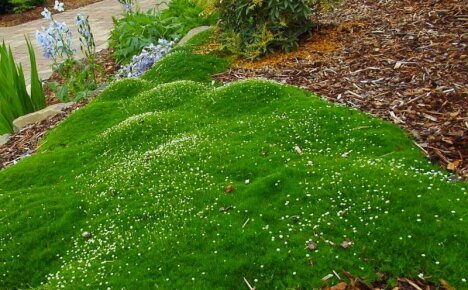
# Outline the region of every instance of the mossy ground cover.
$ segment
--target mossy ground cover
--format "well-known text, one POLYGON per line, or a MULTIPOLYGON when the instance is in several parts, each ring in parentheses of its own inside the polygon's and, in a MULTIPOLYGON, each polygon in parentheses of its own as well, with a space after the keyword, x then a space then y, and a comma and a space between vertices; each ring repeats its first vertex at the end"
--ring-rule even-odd
MULTIPOLYGON (((335 271, 339 276, 343 269, 370 282, 378 279, 378 272, 393 278, 400 276, 415 277, 421 274, 436 282, 441 278, 462 289, 466 286, 467 252, 466 183, 451 183, 438 168, 427 161, 402 130, 393 125, 348 108, 335 106, 298 88, 261 80, 240 81, 223 87, 213 87, 209 75, 226 68, 226 61, 209 56, 194 55, 188 50, 171 54, 140 80, 124 80, 113 84, 87 107, 80 109, 46 137, 37 153, 0 173, 0 288, 82 289, 241 289, 245 287, 244 278, 259 289, 309 289, 322 286, 321 278, 335 271), (81 236, 86 230, 93 235, 88 240, 81 236), (348 248, 339 246, 344 241, 352 243, 348 248), (313 242, 315 250, 307 249, 313 242)), ((327 283, 338 283, 338 278, 334 275, 327 283)))

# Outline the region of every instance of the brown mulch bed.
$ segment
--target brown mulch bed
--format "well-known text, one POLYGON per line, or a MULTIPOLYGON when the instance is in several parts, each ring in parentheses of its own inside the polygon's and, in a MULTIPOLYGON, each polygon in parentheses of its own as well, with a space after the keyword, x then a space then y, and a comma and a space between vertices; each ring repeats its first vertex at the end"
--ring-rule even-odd
POLYGON ((396 287, 392 288, 388 283, 388 279, 383 280, 370 284, 367 283, 357 277, 354 277, 350 272, 343 271, 343 278, 350 281, 346 282, 341 282, 337 284, 332 286, 328 286, 326 281, 323 282, 327 284, 320 289, 323 290, 379 290, 383 289, 402 290, 434 290, 438 289, 443 290, 454 290, 455 288, 448 283, 448 282, 444 280, 439 280, 440 284, 441 285, 437 286, 425 280, 420 278, 416 279, 398 278, 396 280, 396 287))
POLYGON ((34 124, 27 126, 17 133, 13 134, 5 145, 0 146, 0 169, 1 169, 14 164, 20 160, 33 154, 37 150, 39 142, 48 131, 54 128, 70 114, 77 109, 87 104, 89 99, 86 99, 75 104, 71 108, 64 110, 63 113, 34 124))
MULTIPOLYGON (((9 140, 4 146, 0 145, 0 170, 10 165, 14 164, 18 161, 33 154, 38 149, 38 145, 40 141, 48 131, 54 128, 74 111, 88 104, 89 102, 94 96, 92 96, 74 104, 71 108, 65 110, 64 113, 55 116, 38 123, 33 124, 24 128, 20 131, 12 135, 9 140)), ((98 84, 104 84, 107 80, 106 76, 110 76, 114 75, 118 67, 113 58, 111 50, 103 50, 97 54, 97 63, 103 69, 97 72, 98 84)), ((54 96, 53 92, 46 89, 46 94, 48 105, 59 103, 59 102, 54 96)), ((54 73, 47 81, 63 81, 60 76, 54 73)))
POLYGON ((383 1, 365 0, 357 1, 345 0, 341 7, 327 15, 320 29, 295 52, 287 54, 276 54, 255 62, 239 61, 229 72, 216 76, 223 83, 245 78, 262 77, 299 86, 317 93, 330 101, 359 109, 395 123, 408 131, 418 145, 431 160, 464 177, 468 175, 468 29, 468 0, 387 0, 383 1))
MULTIPOLYGON (((55 0, 46 0, 45 4, 41 6, 38 6, 33 9, 19 13, 0 14, 0 27, 6 27, 13 26, 28 22, 34 20, 42 18, 41 13, 45 7, 51 10, 54 6, 55 0)), ((103 0, 68 0, 64 1, 66 10, 73 9, 81 7, 98 2, 103 0)), ((54 14, 57 14, 61 12, 53 10, 54 14)))

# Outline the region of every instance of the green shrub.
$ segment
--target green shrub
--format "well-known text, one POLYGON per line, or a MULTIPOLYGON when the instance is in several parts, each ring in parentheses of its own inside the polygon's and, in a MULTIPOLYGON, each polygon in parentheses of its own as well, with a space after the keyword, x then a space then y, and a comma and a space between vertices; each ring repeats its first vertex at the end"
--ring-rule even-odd
POLYGON ((276 48, 281 48, 282 50, 289 51, 297 47, 299 39, 303 34, 310 32, 314 25, 312 19, 321 9, 325 5, 330 5, 338 0, 271 0, 267 1, 263 0, 215 0, 213 8, 219 13, 220 21, 220 27, 222 32, 221 41, 224 44, 224 48, 231 52, 245 56, 249 58, 255 58, 264 54, 276 48))
POLYGON ((12 5, 11 4, 8 0, 0 0, 0 14, 4 14, 11 10, 12 5))
POLYGON ((27 41, 31 65, 31 94, 29 95, 26 88, 22 66, 16 64, 10 47, 7 47, 4 42, 0 47, 0 133, 13 132, 12 121, 18 117, 35 111, 44 108, 46 105, 45 95, 38 75, 34 51, 28 39, 27 41))
POLYGON ((160 38, 171 39, 185 35, 189 30, 197 26, 214 24, 216 20, 214 16, 206 18, 202 16, 203 8, 189 0, 175 0, 170 2, 169 7, 161 11, 154 11, 129 13, 120 19, 114 19, 114 28, 111 33, 109 41, 109 45, 114 51, 114 56, 119 63, 124 63, 129 61, 133 55, 140 53, 143 48, 152 43, 156 43, 160 38))
POLYGON ((45 2, 45 0, 0 0, 0 14, 2 14, 13 11, 11 12, 19 13, 32 9, 37 6, 43 5, 45 2))

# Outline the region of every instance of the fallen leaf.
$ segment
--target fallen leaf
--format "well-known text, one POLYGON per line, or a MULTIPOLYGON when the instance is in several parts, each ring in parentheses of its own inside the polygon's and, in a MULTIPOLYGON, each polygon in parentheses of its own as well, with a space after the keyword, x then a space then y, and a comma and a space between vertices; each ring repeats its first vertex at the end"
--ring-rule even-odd
POLYGON ((456 290, 456 288, 455 288, 449 284, 446 280, 441 279, 440 282, 443 289, 448 290, 456 290))
POLYGON ((459 109, 458 111, 450 113, 450 116, 454 118, 455 117, 457 117, 460 113, 461 112, 459 109))
POLYGON ((343 282, 341 282, 336 285, 331 287, 330 289, 333 290, 346 290, 347 286, 348 286, 347 283, 343 282))
POLYGON ((234 191, 234 186, 233 185, 229 185, 225 187, 225 191, 226 193, 230 193, 234 191))
POLYGON ((459 165, 460 164, 460 160, 458 160, 448 163, 447 168, 448 170, 455 171, 459 165))

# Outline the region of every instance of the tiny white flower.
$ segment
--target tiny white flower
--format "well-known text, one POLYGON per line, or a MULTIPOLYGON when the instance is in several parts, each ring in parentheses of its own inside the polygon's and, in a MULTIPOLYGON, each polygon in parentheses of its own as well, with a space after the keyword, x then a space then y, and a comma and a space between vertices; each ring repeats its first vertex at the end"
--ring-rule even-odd
POLYGON ((41 12, 41 15, 45 18, 43 19, 50 20, 51 20, 52 17, 50 12, 47 8, 43 8, 45 9, 41 12))
POLYGON ((59 12, 63 12, 65 10, 64 7, 64 3, 62 2, 60 2, 56 0, 55 2, 54 9, 55 10, 59 12))

